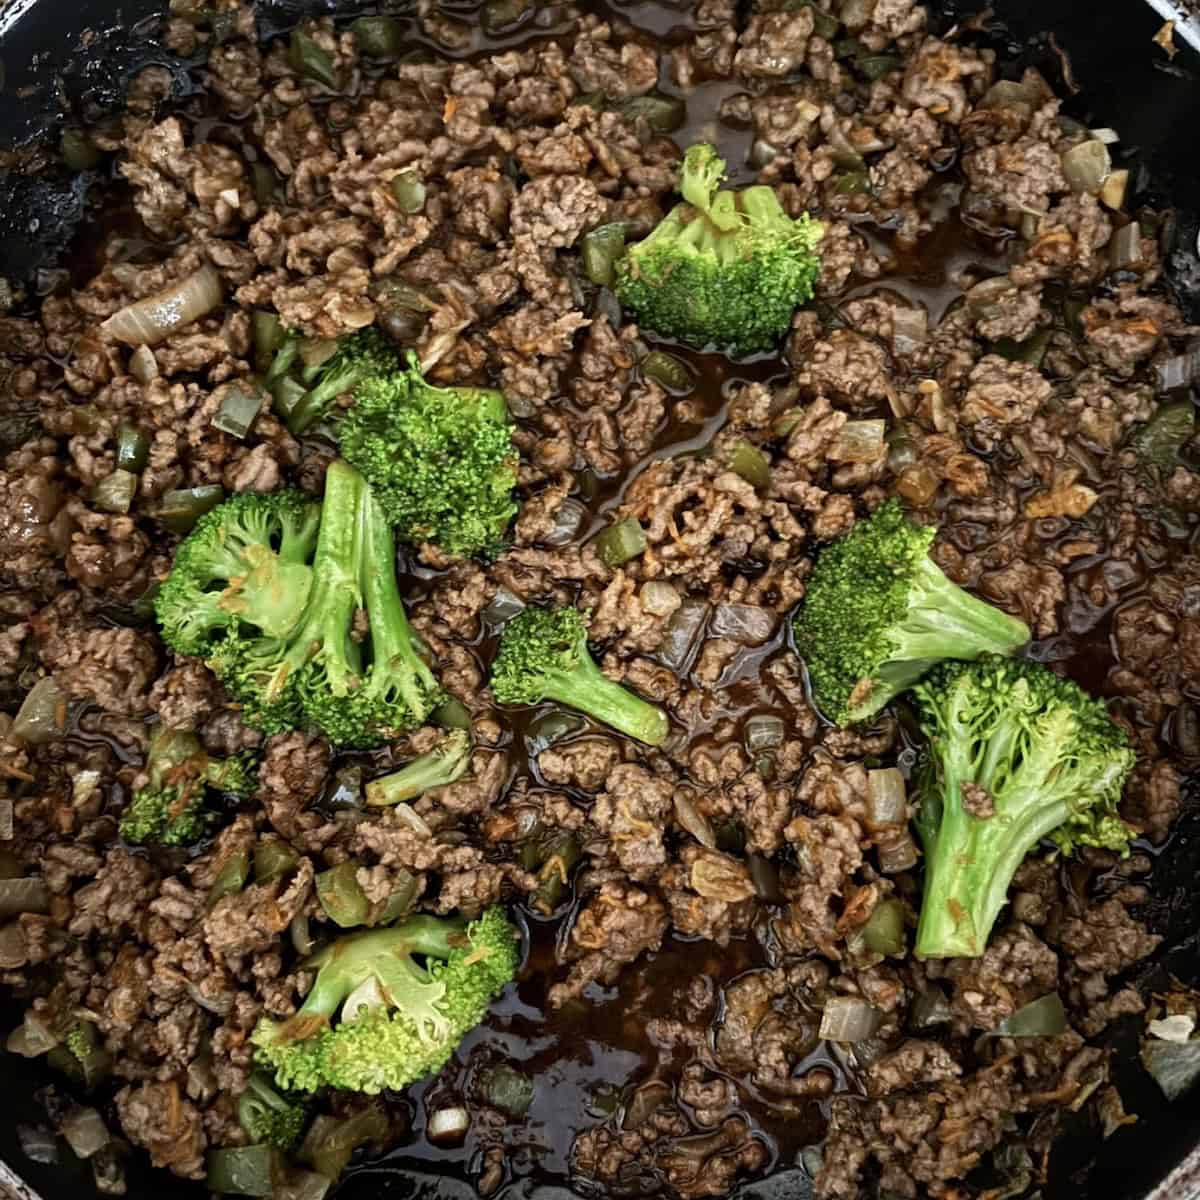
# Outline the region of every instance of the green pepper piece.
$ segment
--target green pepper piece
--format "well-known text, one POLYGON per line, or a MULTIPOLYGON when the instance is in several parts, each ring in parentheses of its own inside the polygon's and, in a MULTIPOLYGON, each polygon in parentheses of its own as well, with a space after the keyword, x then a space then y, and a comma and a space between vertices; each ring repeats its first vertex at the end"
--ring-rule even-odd
POLYGON ((213 427, 239 439, 244 439, 249 432, 258 416, 263 401, 260 395, 232 387, 223 398, 219 409, 212 419, 213 427))
POLYGON ((663 134, 670 134, 680 129, 686 123, 687 111, 686 103, 682 98, 666 95, 657 91, 652 91, 644 95, 632 97, 621 102, 616 107, 628 120, 644 119, 653 131, 663 134))
POLYGON ((296 853, 285 841, 261 841, 254 848, 254 881, 259 884, 268 883, 283 877, 297 865, 298 857, 296 853))
POLYGON ((188 532, 201 517, 221 503, 225 496, 224 488, 217 483, 170 491, 162 496, 158 513, 159 520, 171 531, 180 534, 188 532))
POLYGON ((79 172, 96 169, 102 160, 102 153, 95 145, 86 131, 76 127, 69 127, 63 130, 61 141, 61 155, 66 166, 74 171, 79 172))
POLYGON ((397 58, 402 51, 404 42, 401 24, 393 18, 379 15, 362 17, 349 25, 360 51, 368 57, 381 60, 387 60, 397 58))
POLYGON ((655 381, 674 394, 681 395, 687 394, 694 390, 694 378, 688 367, 682 360, 662 351, 656 350, 646 355, 640 365, 643 377, 655 381))
POLYGON ((356 878, 358 864, 351 860, 316 875, 316 887, 319 901, 327 915, 340 927, 347 928, 363 925, 369 916, 370 904, 356 878))
POLYGON ((602 561, 609 567, 615 569, 644 552, 647 544, 645 534, 639 522, 633 517, 620 520, 598 534, 595 542, 597 551, 602 561))
POLYGON ((401 211, 407 214, 414 214, 423 210, 426 201, 427 193, 426 185, 414 170, 406 170, 395 176, 390 185, 392 193, 401 211))
POLYGON ((581 254, 584 271, 590 281, 596 284, 611 287, 615 280, 615 264, 625 251, 625 227, 623 223, 617 222, 600 226, 585 235, 581 247, 581 254))
POLYGON ((269 1197, 273 1194, 275 1177, 279 1166, 278 1152, 268 1144, 255 1145, 213 1150, 208 1153, 207 1164, 206 1186, 215 1193, 261 1197, 269 1197))
POLYGON ((127 425, 119 428, 116 443, 116 465, 119 469, 129 472, 141 472, 147 464, 149 451, 149 438, 139 429, 127 425))
POLYGON ((292 33, 289 48, 289 64, 296 73, 308 79, 332 89, 337 88, 337 78, 332 59, 329 54, 312 39, 298 30, 292 33))
POLYGON ((96 484, 92 492, 92 503, 102 511, 115 514, 128 514, 138 487, 138 477, 129 471, 118 468, 96 484))
POLYGON ((537 6, 534 0, 485 0, 480 13, 481 25, 485 34, 490 37, 497 37, 514 30, 517 25, 533 14, 537 6))
POLYGON ((876 953, 894 957, 903 956, 905 949, 905 915, 903 903, 897 899, 887 899, 877 905, 863 929, 863 936, 866 947, 876 953))
POLYGON ((568 833, 557 836, 545 849, 538 874, 539 885, 532 898, 532 906, 547 917, 557 910, 569 881, 571 872, 581 857, 581 847, 573 834, 568 833))
POLYGON ((241 893, 249 877, 251 868, 250 857, 246 849, 239 849, 228 856, 222 864, 210 888, 206 904, 210 910, 224 897, 241 893))
POLYGON ((758 491, 765 491, 771 484, 771 471, 769 461, 760 449, 745 441, 739 441, 732 448, 728 458, 728 468, 758 491))

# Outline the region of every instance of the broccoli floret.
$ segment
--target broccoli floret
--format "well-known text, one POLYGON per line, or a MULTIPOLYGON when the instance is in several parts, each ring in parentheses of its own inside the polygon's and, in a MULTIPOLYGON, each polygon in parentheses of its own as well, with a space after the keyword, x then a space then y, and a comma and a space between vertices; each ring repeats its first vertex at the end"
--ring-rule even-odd
POLYGON ((351 392, 372 376, 390 377, 403 370, 397 350, 378 329, 372 326, 339 339, 333 352, 326 360, 303 371, 303 378, 309 389, 298 401, 287 416, 288 429, 295 435, 299 436, 325 417, 338 396, 351 392))
POLYGON ((275 1089, 266 1075, 260 1071, 253 1071, 238 1102, 238 1119, 251 1144, 267 1144, 285 1153, 297 1143, 307 1122, 307 1112, 304 1105, 286 1101, 275 1089))
POLYGON ((596 720, 649 745, 660 745, 669 733, 666 713, 605 676, 596 665, 587 648, 587 629, 582 616, 576 609, 528 607, 506 625, 490 679, 494 697, 503 704, 534 704, 551 699, 581 711, 596 720))
POLYGON ((623 304, 635 313, 640 325, 656 333, 699 346, 713 344, 743 354, 772 348, 789 327, 796 307, 811 298, 820 267, 816 248, 823 234, 822 226, 806 214, 795 220, 787 215, 771 186, 753 186, 740 191, 718 190, 726 167, 710 144, 697 144, 687 150, 681 170, 679 190, 684 198, 646 238, 632 246, 616 265, 616 292, 623 304))
POLYGON ((1035 662, 990 655, 971 663, 944 663, 914 688, 922 727, 930 739, 928 764, 920 779, 917 827, 925 848, 926 878, 916 949, 922 957, 979 956, 983 951, 1016 869, 1040 839, 1050 836, 1064 853, 1079 843, 1122 851, 1134 832, 1117 816, 1117 805, 1135 757, 1124 731, 1113 722, 1103 704, 1035 662))
POLYGON ((816 702, 831 719, 842 725, 867 720, 943 659, 971 660, 986 652, 1009 654, 1030 640, 1029 627, 951 583, 928 555, 936 530, 911 523, 893 499, 820 554, 807 584, 806 599, 794 622, 795 646, 806 662, 816 702))
POLYGON ((242 708, 243 720, 267 734, 303 727, 317 728, 339 744, 368 748, 423 723, 444 697, 407 620, 396 582, 394 541, 382 511, 361 476, 343 461, 329 465, 305 600, 292 625, 272 636, 239 620, 213 647, 206 660, 242 708), (370 631, 362 638, 355 630, 361 612, 370 631))
POLYGON ((171 846, 193 845, 209 834, 219 815, 205 806, 206 789, 212 789, 243 798, 249 797, 257 787, 257 758, 248 752, 221 759, 209 756, 194 735, 160 729, 152 740, 147 763, 148 782, 135 792, 119 823, 121 837, 129 844, 171 846))
POLYGON ((470 762, 472 745, 469 734, 464 730, 453 730, 433 749, 408 763, 400 770, 371 781, 366 788, 367 803, 372 806, 389 806, 409 801, 432 789, 454 782, 466 772, 470 762))
POLYGON ((204 515, 178 549, 170 575, 159 591, 154 604, 165 641, 180 655, 202 655, 213 651, 218 641, 233 628, 249 627, 268 636, 282 636, 294 626, 305 606, 311 582, 310 562, 317 537, 320 506, 299 492, 283 491, 269 494, 241 493, 204 515))
POLYGON ((386 1088, 399 1089, 442 1068, 466 1033, 481 1022, 493 997, 513 978, 518 964, 516 933, 499 907, 490 908, 473 924, 449 918, 414 917, 392 927, 343 937, 305 965, 317 969, 316 981, 298 1012, 284 1022, 262 1018, 251 1036, 259 1062, 273 1071, 278 1086, 311 1092, 325 1085, 374 1095, 386 1088))
POLYGON ((503 394, 493 390, 469 387, 437 388, 424 381, 415 355, 409 354, 407 370, 371 377, 356 389, 354 404, 338 426, 341 452, 368 480, 399 539, 414 544, 430 542, 453 554, 494 553, 518 507, 511 493, 517 481, 517 454, 512 441, 512 426, 503 394))

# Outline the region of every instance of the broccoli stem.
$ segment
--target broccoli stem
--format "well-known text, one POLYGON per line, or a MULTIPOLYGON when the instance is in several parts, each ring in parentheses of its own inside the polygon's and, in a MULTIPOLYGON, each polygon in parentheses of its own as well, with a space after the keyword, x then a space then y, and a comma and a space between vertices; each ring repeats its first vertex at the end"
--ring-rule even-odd
POLYGON ((554 670, 547 672, 544 691, 546 697, 582 711, 596 720, 649 745, 659 745, 665 740, 669 727, 668 719, 663 711, 605 676, 584 647, 574 668, 569 671, 554 670))
POLYGON ((469 765, 471 753, 470 735, 464 730, 453 730, 437 747, 407 764, 400 770, 368 783, 366 792, 368 806, 389 806, 409 801, 436 787, 452 783, 463 775, 469 765))
POLYGON ((312 585, 303 625, 290 640, 289 648, 267 689, 267 700, 278 700, 291 676, 319 655, 331 692, 344 696, 354 689, 360 675, 360 650, 350 636, 355 611, 360 607, 361 533, 366 487, 359 473, 337 459, 327 469, 320 527, 312 570, 312 585))
POLYGON ((296 404, 288 418, 289 431, 298 437, 322 418, 332 402, 340 395, 353 389, 369 371, 368 364, 353 364, 340 371, 335 371, 305 393, 296 404))
POLYGON ((391 529, 382 508, 369 489, 363 486, 361 586, 370 620, 372 646, 375 662, 368 687, 376 691, 396 686, 411 712, 419 713, 428 709, 428 696, 438 689, 436 677, 417 652, 415 634, 408 620, 399 591, 395 571, 395 545, 391 529))

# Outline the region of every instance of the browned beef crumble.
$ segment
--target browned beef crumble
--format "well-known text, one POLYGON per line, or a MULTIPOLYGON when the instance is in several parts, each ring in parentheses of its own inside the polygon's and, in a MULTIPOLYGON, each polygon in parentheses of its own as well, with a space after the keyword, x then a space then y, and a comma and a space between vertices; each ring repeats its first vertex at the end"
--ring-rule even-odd
MULTIPOLYGON (((985 954, 975 961, 882 960, 858 936, 877 904, 897 897, 915 921, 918 877, 883 875, 866 812, 867 767, 906 755, 894 718, 866 731, 830 730, 813 710, 783 632, 819 548, 894 493, 941 529, 933 555, 950 577, 1028 621, 1046 649, 1108 697, 1140 751, 1123 814, 1152 842, 1162 842, 1182 809, 1181 765, 1162 731, 1196 726, 1200 575, 1170 541, 1200 513, 1200 475, 1141 465, 1128 436, 1160 408, 1154 371, 1193 331, 1161 290, 1158 243, 1142 237, 1140 261, 1110 280, 1110 241, 1129 218, 1069 189, 1061 156, 1083 137, 1036 70, 1005 91, 993 52, 933 36, 914 0, 822 1, 872 55, 895 55, 896 67, 868 84, 822 34, 812 6, 701 0, 671 11, 672 40, 559 3, 535 36, 485 47, 472 23, 420 4, 425 41, 459 57, 378 68, 328 19, 305 26, 343 82, 339 95, 295 75, 283 47, 258 44, 252 7, 231 5, 227 39, 173 18, 166 40, 181 55, 209 46, 199 110, 169 113, 170 74, 154 67, 135 82, 121 127, 103 131, 145 252, 105 234, 91 270, 44 299, 39 313, 0 320, 0 346, 14 407, 39 411, 41 428, 0 462, 0 673, 7 695, 52 672, 69 701, 67 737, 39 746, 2 745, 15 793, 12 856, 49 885, 50 914, 20 918, 26 952, 0 978, 47 1019, 85 1009, 114 1058, 115 1109, 126 1138, 179 1176, 202 1177, 205 1150, 241 1141, 233 1104, 252 1066, 248 1035, 259 1015, 288 1016, 310 986, 288 932, 297 917, 326 934, 313 874, 352 858, 372 902, 413 876, 424 910, 475 913, 498 899, 536 911, 533 960, 520 991, 562 1045, 627 1004, 613 1043, 638 1047, 606 1086, 636 1085, 611 1118, 590 1108, 555 1161, 579 1183, 625 1195, 718 1196, 771 1165, 781 1120, 802 1146, 825 1139, 819 1198, 977 1196, 964 1177, 1032 1120, 1107 1093, 1106 1027, 1144 1004, 1128 975, 1158 944, 1137 916, 1149 860, 1091 853, 1070 864, 1028 860, 985 954), (152 514, 165 490, 220 482, 228 491, 320 490, 329 447, 296 440, 267 412, 244 443, 211 425, 227 390, 253 373, 248 311, 269 308, 308 336, 331 337, 375 323, 419 352, 434 379, 502 386, 519 423, 521 511, 507 552, 485 565, 417 548, 407 605, 448 689, 470 710, 477 746, 467 775, 417 801, 417 820, 333 803, 345 768, 375 773, 429 749, 437 734, 426 728, 368 760, 339 760, 320 738, 251 731, 202 662, 171 658, 150 629, 115 619, 168 572, 174 541, 152 514), (675 164, 706 111, 723 150, 755 141, 759 180, 825 224, 818 306, 799 312, 779 358, 764 366, 685 352, 700 385, 675 396, 640 371, 651 339, 581 281, 580 238, 610 220, 644 235, 673 203, 675 164), (653 753, 579 719, 536 744, 525 719, 496 709, 485 686, 495 598, 579 604, 606 673, 669 708, 677 735, 653 753), (148 856, 119 846, 115 822, 138 776, 151 723, 198 735, 214 754, 260 749, 259 794, 196 858, 148 856), (99 322, 207 263, 222 275, 226 306, 159 344, 137 370, 99 322), (581 535, 561 544, 559 512, 582 499, 642 522, 646 552, 614 571, 581 535), (229 855, 280 839, 300 856, 294 874, 207 905, 207 890, 229 855), (827 999, 858 996, 879 1010, 881 1028, 848 1066, 833 1064, 816 1031, 827 999), (130 423, 146 433, 150 451, 130 516, 98 512, 91 489, 114 468, 117 431, 130 423), (543 886, 524 844, 569 833, 583 860, 551 924, 529 899, 543 886), (1030 1000, 1059 991, 1072 1027, 1058 1038, 973 1042, 1030 1000), (694 104, 688 130, 665 137, 630 104, 666 82, 694 104), (960 254, 929 291, 913 283, 913 266, 950 227, 960 254), (770 486, 758 491, 726 466, 735 442, 758 446, 771 462, 770 486), (849 422, 885 419, 890 443, 867 459, 846 449, 849 422), (401 213, 389 185, 408 168, 427 181, 423 211, 401 213), (413 327, 386 303, 396 283, 424 294, 429 318, 413 327), (745 742, 747 717, 776 716, 781 734, 765 754, 745 742), (912 1007, 937 996, 945 1022, 916 1032, 912 1007), (258 200, 247 163, 270 166, 276 195, 258 200), (1040 362, 1012 349, 1042 331, 1048 340, 1040 362), (1066 320, 1062 289, 1087 297, 1066 320), (200 130, 237 128, 238 148, 200 130), (663 1008, 660 966, 678 990, 663 1008)), ((475 1113, 484 1195, 505 1178, 505 1120, 487 1107, 475 1113)), ((488 1034, 432 1087, 462 1090, 488 1034)), ((994 802, 977 786, 962 801, 984 819, 994 802)), ((739 182, 755 172, 730 149, 739 182)))

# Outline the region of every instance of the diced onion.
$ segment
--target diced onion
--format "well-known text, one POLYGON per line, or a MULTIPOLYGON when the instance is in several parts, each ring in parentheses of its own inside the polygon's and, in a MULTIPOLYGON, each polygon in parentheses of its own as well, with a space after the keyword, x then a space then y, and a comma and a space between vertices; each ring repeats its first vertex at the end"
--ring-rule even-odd
POLYGON ((847 1043, 854 1043, 872 1037, 883 1024, 883 1013, 872 1005, 859 997, 839 996, 828 1000, 823 1011, 819 1031, 819 1037, 826 1040, 847 1043))
POLYGON ((1057 992, 1053 992, 1019 1008, 986 1036, 1018 1038, 1031 1037, 1057 1036, 1065 1032, 1068 1027, 1067 1016, 1061 999, 1057 992))
POLYGON ((575 539, 583 525, 587 515, 587 509, 581 501, 573 497, 565 497, 555 513, 551 530, 539 540, 543 545, 554 547, 565 546, 575 539))
POLYGON ((491 627, 498 628, 502 627, 524 610, 526 606, 523 600, 504 587, 498 588, 492 600, 481 613, 484 623, 491 627))
POLYGON ((776 615, 770 610, 756 605, 734 604, 721 604, 714 609, 710 632, 714 637, 724 637, 743 645, 758 645, 767 641, 774 631, 777 623, 776 615))
POLYGON ((868 826, 873 829, 905 824, 907 820, 907 801, 905 781, 900 771, 894 767, 868 771, 868 826))
POLYGON ((1196 1026, 1196 1016, 1192 1013, 1179 1013, 1148 1022, 1147 1029, 1151 1036, 1167 1041, 1182 1043, 1189 1041, 1196 1026))
POLYGON ((25 1015, 23 1023, 9 1035, 4 1047, 10 1052, 28 1058, 40 1057, 58 1045, 59 1039, 53 1034, 45 1021, 30 1009, 25 1015))
POLYGON ((1147 1071, 1154 1079, 1169 1101, 1175 1101, 1192 1089, 1200 1078, 1200 1040, 1191 1040, 1185 1043, 1170 1042, 1152 1038, 1145 1041, 1141 1049, 1141 1059, 1147 1071))
POLYGON ((677 673, 683 670, 691 655, 710 608, 705 600, 688 599, 683 602, 670 619, 657 653, 664 665, 677 673))
POLYGON ((1062 155, 1062 168, 1064 176, 1072 191, 1078 194, 1082 193, 1097 194, 1111 173, 1111 159, 1106 145, 1099 140, 1091 139, 1076 146, 1062 155))
POLYGON ((433 839, 433 830, 415 810, 408 804, 402 803, 396 805, 392 810, 397 820, 406 824, 415 832, 426 838, 433 839))
POLYGON ((751 755, 779 747, 783 742, 785 729, 783 719, 776 715, 759 713, 747 718, 744 729, 744 738, 747 749, 751 755))
POLYGON ((1112 145, 1120 142, 1120 135, 1114 129, 1108 128, 1097 128, 1089 131, 1092 138, 1106 145, 1112 145))
POLYGON ((949 1023, 952 1019, 953 1012, 943 993, 934 986, 928 990, 920 992, 916 997, 910 1010, 909 1023, 914 1030, 921 1031, 937 1025, 949 1023))
POLYGON ((1126 169, 1120 169, 1112 172, 1100 190, 1099 197, 1102 203, 1112 211, 1120 211, 1124 206, 1130 178, 1130 171, 1126 169))
POLYGON ((149 345, 140 345, 132 354, 129 361, 129 373, 140 383, 147 384, 159 376, 160 372, 154 352, 149 345))
POLYGON ((11 732, 13 737, 33 745, 45 744, 63 734, 63 720, 67 698, 65 693, 59 686, 53 676, 46 676, 39 680, 26 696, 14 720, 11 732))
POLYGON ((1137 221, 1132 221, 1116 231, 1110 244, 1110 262, 1113 270, 1124 270, 1140 264, 1142 260, 1141 245, 1141 230, 1137 221))
POLYGON ((643 584, 639 594, 639 600, 643 611, 653 616, 668 616, 677 610, 682 602, 678 592, 674 585, 666 581, 654 580, 643 584))
POLYGON ((877 905, 863 929, 862 933, 866 946, 873 952, 887 956, 898 957, 903 955, 905 948, 905 918, 904 905, 900 900, 893 898, 882 901, 877 905))
POLYGON ((220 275, 210 263, 153 296, 121 309, 101 325, 101 330, 109 336, 132 346, 154 345, 220 306, 223 296, 220 275))
POLYGON ((928 336, 928 313, 924 307, 917 306, 913 307, 904 306, 896 308, 893 317, 893 352, 899 355, 906 355, 925 342, 928 336))
POLYGON ((438 1109, 430 1114, 426 1127, 427 1139, 439 1145, 455 1144, 463 1139, 470 1125, 469 1115, 465 1107, 458 1105, 438 1109))
POLYGON ((919 857, 915 842, 906 826, 897 826, 875 836, 879 869, 883 874, 892 875, 907 871, 916 865, 919 857))
POLYGON ((838 432, 836 439, 828 452, 829 460, 837 462, 873 462, 880 458, 883 453, 886 424, 883 419, 847 421, 838 432))
POLYGON ((698 808, 688 790, 681 788, 676 790, 674 797, 674 805, 676 818, 679 825, 702 845, 709 849, 716 850, 716 837, 710 821, 698 808))
POLYGON ((60 1127, 62 1135, 76 1156, 87 1160, 109 1143, 111 1137, 99 1113, 92 1107, 79 1107, 72 1110, 63 1120, 60 1127))

